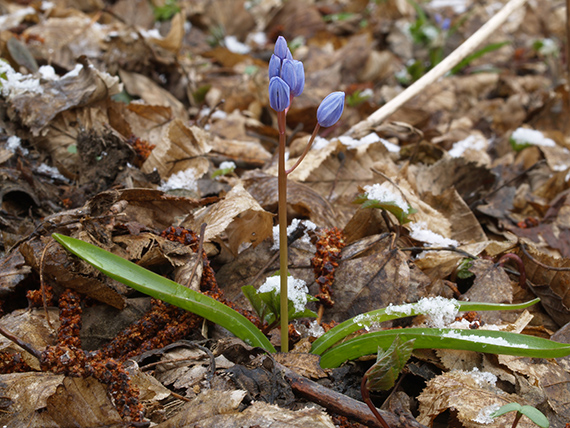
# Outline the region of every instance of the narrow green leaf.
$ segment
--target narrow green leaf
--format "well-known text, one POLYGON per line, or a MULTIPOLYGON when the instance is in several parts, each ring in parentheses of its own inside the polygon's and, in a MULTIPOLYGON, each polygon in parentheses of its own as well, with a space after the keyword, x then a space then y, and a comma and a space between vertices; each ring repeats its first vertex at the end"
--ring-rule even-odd
POLYGON ((550 424, 546 416, 542 412, 537 409, 529 405, 525 405, 520 408, 519 412, 528 417, 534 423, 542 428, 548 428, 550 424))
POLYGON ((276 351, 269 341, 256 326, 239 313, 210 297, 190 289, 143 268, 131 262, 91 244, 77 239, 58 234, 52 234, 53 238, 69 251, 87 262, 103 273, 120 282, 150 296, 157 298, 186 310, 222 326, 250 345, 261 347, 270 352, 276 351))
POLYGON ((346 361, 375 353, 378 347, 385 349, 390 346, 396 335, 400 335, 403 341, 415 339, 414 349, 452 349, 537 358, 556 358, 570 355, 570 344, 564 344, 541 338, 509 332, 485 330, 468 330, 424 328, 407 328, 409 329, 387 330, 370 333, 351 339, 326 352, 321 358, 321 365, 324 369, 337 367, 346 361))
MULTIPOLYGON (((368 329, 374 324, 390 320, 402 318, 408 316, 414 316, 420 314, 418 310, 418 304, 413 303, 409 305, 410 311, 409 315, 393 314, 386 314, 386 308, 381 309, 362 314, 348 320, 338 325, 320 337, 313 343, 311 352, 318 355, 322 355, 325 351, 351 334, 363 328, 368 329)), ((459 311, 480 311, 503 310, 513 310, 524 309, 540 301, 537 297, 536 299, 520 304, 499 304, 457 301, 459 311)))
POLYGON ((515 411, 519 412, 522 406, 519 403, 513 402, 504 405, 494 412, 492 412, 489 416, 493 418, 495 418, 503 415, 510 412, 515 411))

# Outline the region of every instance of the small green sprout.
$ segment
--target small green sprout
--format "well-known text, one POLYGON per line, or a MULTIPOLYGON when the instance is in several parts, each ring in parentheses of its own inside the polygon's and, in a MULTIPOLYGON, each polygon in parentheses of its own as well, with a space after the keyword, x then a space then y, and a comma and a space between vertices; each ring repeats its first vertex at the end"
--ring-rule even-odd
POLYGON ((215 171, 213 172, 211 178, 214 179, 217 177, 221 176, 230 175, 234 172, 236 168, 236 164, 235 163, 230 161, 228 161, 220 163, 219 168, 215 171))
MULTIPOLYGON (((242 291, 251 304, 260 319, 268 324, 264 331, 269 331, 277 325, 278 325, 281 319, 280 296, 280 280, 279 271, 273 276, 268 278, 266 282, 258 289, 250 285, 242 287, 242 291)), ((288 278, 288 320, 309 317, 318 317, 315 312, 304 307, 308 302, 317 301, 318 299, 308 293, 308 290, 303 281, 293 278, 289 273, 288 278)))
POLYGON ((556 146, 555 141, 551 139, 546 137, 541 131, 527 128, 519 127, 512 133, 509 142, 511 146, 515 152, 519 152, 528 147, 536 145, 537 146, 541 146, 552 147, 556 146))
POLYGON ((171 19, 175 15, 180 12, 180 8, 177 0, 166 0, 165 5, 161 6, 154 7, 154 16, 156 21, 167 21, 171 19))
POLYGON ((363 91, 359 90, 354 91, 351 95, 347 95, 346 100, 348 106, 352 107, 356 107, 371 98, 371 90, 368 89, 363 91))
POLYGON ((514 403, 509 403, 503 406, 494 412, 490 414, 490 417, 495 418, 503 415, 512 411, 516 411, 517 413, 513 422, 512 427, 513 428, 517 426, 520 419, 523 415, 527 416, 530 420, 538 426, 542 428, 549 428, 549 422, 545 415, 540 411, 532 406, 526 405, 521 405, 518 403, 512 402, 514 403))
POLYGON ((364 186, 365 193, 358 195, 357 199, 353 202, 362 204, 362 208, 377 208, 389 212, 394 215, 401 225, 411 221, 408 216, 418 211, 413 208, 398 194, 393 192, 391 188, 392 185, 388 182, 385 182, 381 184, 375 184, 371 186, 364 186))
POLYGON ((475 259, 470 258, 466 258, 462 260, 457 269, 457 277, 461 279, 466 279, 471 277, 475 275, 469 270, 473 265, 473 260, 475 259))

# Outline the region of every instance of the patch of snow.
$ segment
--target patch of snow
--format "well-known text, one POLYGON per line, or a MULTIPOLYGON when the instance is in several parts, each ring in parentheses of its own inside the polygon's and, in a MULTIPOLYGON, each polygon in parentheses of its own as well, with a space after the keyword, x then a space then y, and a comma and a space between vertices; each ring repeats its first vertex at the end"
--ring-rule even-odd
POLYGON ((241 42, 233 35, 229 35, 224 38, 224 46, 229 50, 234 53, 241 54, 246 54, 250 52, 250 47, 245 44, 241 42))
MULTIPOLYGON (((308 220, 300 220, 295 218, 287 228, 287 235, 290 236, 301 224, 306 228, 302 237, 297 240, 303 242, 310 244, 311 243, 310 238, 308 234, 309 231, 313 231, 317 228, 316 224, 308 220)), ((273 227, 273 239, 274 245, 270 248, 273 250, 279 249, 279 225, 273 227)))
POLYGON ((236 167, 236 166, 235 162, 231 161, 223 161, 225 162, 221 162, 218 168, 221 169, 235 169, 236 167))
POLYGON ((419 241, 424 242, 424 246, 434 246, 449 247, 447 246, 457 247, 460 243, 457 241, 452 239, 446 238, 439 234, 428 229, 426 222, 413 222, 409 224, 411 229, 410 237, 419 241))
POLYGON ((351 137, 345 136, 340 136, 339 139, 343 145, 347 146, 347 148, 352 149, 360 146, 377 142, 381 141, 381 138, 377 134, 373 132, 360 139, 355 139, 351 137))
POLYGON ((464 371, 465 373, 470 375, 476 381, 477 385, 482 386, 486 383, 492 385, 496 385, 497 380, 497 376, 489 372, 481 371, 476 367, 474 367, 471 372, 467 371, 464 371))
POLYGON ((74 77, 78 76, 80 72, 83 68, 83 65, 81 64, 76 64, 73 70, 70 71, 63 76, 64 78, 67 77, 74 77))
POLYGON ((466 150, 470 149, 475 150, 486 150, 488 145, 487 141, 483 137, 471 135, 466 138, 453 144, 452 148, 448 152, 452 157, 457 158, 462 156, 466 150))
POLYGON ((473 422, 474 422, 487 425, 492 423, 496 420, 490 416, 493 413, 498 410, 501 406, 498 404, 492 404, 481 409, 478 414, 473 420, 473 422))
POLYGON ((3 28, 6 24, 11 25, 9 24, 16 25, 23 20, 26 16, 31 15, 36 15, 36 10, 32 7, 27 7, 18 10, 10 14, 5 15, 0 17, 0 29, 9 29, 7 28, 3 28))
POLYGON ((142 29, 139 30, 143 37, 150 38, 159 39, 157 40, 164 39, 157 28, 153 28, 148 30, 142 29))
POLYGON ((59 79, 59 77, 56 73, 53 67, 49 65, 42 65, 44 66, 40 66, 38 71, 42 79, 52 81, 59 79))
POLYGON ((69 180, 64 176, 62 175, 56 167, 47 165, 48 164, 42 163, 37 167, 36 172, 50 176, 52 179, 56 179, 67 182, 69 180))
POLYGON ((500 337, 481 336, 471 335, 462 335, 457 332, 452 330, 445 334, 444 337, 466 340, 473 342, 485 344, 489 344, 493 345, 509 347, 517 346, 523 348, 528 348, 528 345, 522 344, 514 345, 510 343, 506 340, 500 337))
POLYGON ((565 180, 566 182, 570 180, 570 171, 569 171, 565 178, 565 180))
POLYGON ((0 60, 0 75, 4 74, 6 78, 0 78, 0 84, 2 88, 2 95, 6 97, 23 93, 28 92, 41 94, 44 90, 40 84, 40 80, 30 75, 22 75, 21 73, 14 71, 10 65, 3 60, 0 60))
POLYGON ((312 337, 318 337, 322 336, 325 332, 323 328, 318 324, 317 320, 313 320, 310 324, 307 333, 312 337))
POLYGON ((266 34, 260 31, 258 32, 249 33, 246 39, 248 43, 256 45, 259 47, 262 47, 266 45, 268 40, 266 34))
POLYGON ((393 202, 404 211, 407 212, 409 211, 410 207, 406 201, 402 197, 400 192, 390 183, 387 181, 381 184, 375 184, 371 186, 364 186, 366 197, 370 200, 376 200, 380 202, 393 202))
POLYGON ((519 127, 512 133, 511 138, 521 145, 525 143, 539 146, 550 147, 555 147, 556 143, 552 139, 545 137, 543 133, 537 130, 519 127))
POLYGON ((399 153, 401 149, 402 148, 398 145, 390 142, 390 141, 380 138, 380 140, 387 150, 392 153, 399 153))
POLYGON ((462 14, 466 12, 467 8, 466 0, 431 0, 429 6, 436 9, 448 7, 451 7, 456 14, 462 14))
POLYGON ((40 7, 43 12, 53 9, 55 6, 56 5, 52 2, 43 0, 40 7))
POLYGON ((19 149, 23 155, 28 155, 29 151, 23 147, 22 147, 20 138, 16 136, 10 136, 7 140, 7 144, 6 149, 14 153, 19 149))
MULTIPOLYGON (((287 286, 287 292, 288 298, 293 304, 295 312, 301 312, 304 310, 307 303, 307 298, 308 290, 305 281, 289 276, 287 286)), ((265 282, 259 287, 258 292, 262 293, 269 292, 273 292, 280 293, 280 276, 272 276, 267 278, 265 282)))
POLYGON ((327 147, 330 142, 330 141, 326 139, 319 136, 317 136, 314 141, 312 146, 311 150, 319 150, 324 148, 327 147))
POLYGON ((171 175, 165 183, 158 187, 159 190, 164 191, 168 191, 177 189, 181 189, 193 191, 198 191, 198 186, 196 172, 193 168, 188 168, 187 170, 181 171, 171 175))
POLYGON ((439 328, 443 328, 450 323, 454 321, 459 309, 459 303, 453 299, 447 299, 440 296, 435 297, 423 298, 414 304, 394 305, 390 304, 385 310, 386 315, 410 316, 412 313, 425 315, 429 318, 427 324, 432 327, 439 328))

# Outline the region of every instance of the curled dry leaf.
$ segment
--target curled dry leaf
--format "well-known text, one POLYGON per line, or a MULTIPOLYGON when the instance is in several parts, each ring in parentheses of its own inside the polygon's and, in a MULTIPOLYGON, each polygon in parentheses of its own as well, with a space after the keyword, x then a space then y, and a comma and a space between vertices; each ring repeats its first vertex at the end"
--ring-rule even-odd
POLYGON ((187 227, 198 231, 203 223, 207 224, 205 235, 205 241, 216 241, 222 243, 227 240, 227 245, 233 255, 237 255, 240 251, 240 247, 245 244, 256 246, 272 234, 273 215, 262 208, 257 202, 244 188, 242 184, 236 184, 223 200, 213 205, 205 207, 190 215, 183 223, 187 227))

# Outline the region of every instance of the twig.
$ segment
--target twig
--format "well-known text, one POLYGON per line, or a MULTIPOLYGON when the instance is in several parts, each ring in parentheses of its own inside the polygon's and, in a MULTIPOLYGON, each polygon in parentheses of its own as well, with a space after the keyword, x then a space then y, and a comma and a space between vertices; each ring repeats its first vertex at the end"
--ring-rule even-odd
POLYGON ((40 361, 41 361, 41 352, 37 350, 30 344, 22 340, 6 330, 2 327, 0 327, 0 334, 16 344, 40 361))
POLYGON ((401 251, 446 251, 455 252, 464 256, 468 258, 477 259, 478 257, 458 248, 451 246, 446 247, 407 247, 397 248, 401 251))
POLYGON ((377 110, 366 119, 353 126, 345 135, 351 135, 360 133, 379 124, 394 113, 408 101, 423 91, 427 87, 432 84, 458 64, 476 49, 485 40, 499 28, 507 20, 511 13, 524 5, 527 0, 510 0, 507 4, 476 32, 453 52, 431 70, 404 91, 377 110))
MULTIPOLYGON (((325 407, 330 411, 348 417, 350 420, 358 422, 372 428, 384 428, 371 412, 366 404, 334 391, 297 374, 291 370, 276 362, 276 367, 282 372, 286 380, 291 386, 294 393, 310 401, 325 407)), ((408 417, 404 414, 400 415, 380 410, 379 412, 385 420, 391 427, 410 428, 418 428, 425 427, 413 419, 408 417)))
POLYGON ((205 231, 207 224, 203 223, 201 226, 198 244, 199 244, 196 254, 198 255, 197 259, 194 265, 189 279, 187 283, 187 288, 192 288, 192 282, 194 278, 197 268, 198 264, 203 262, 203 246, 205 231))

